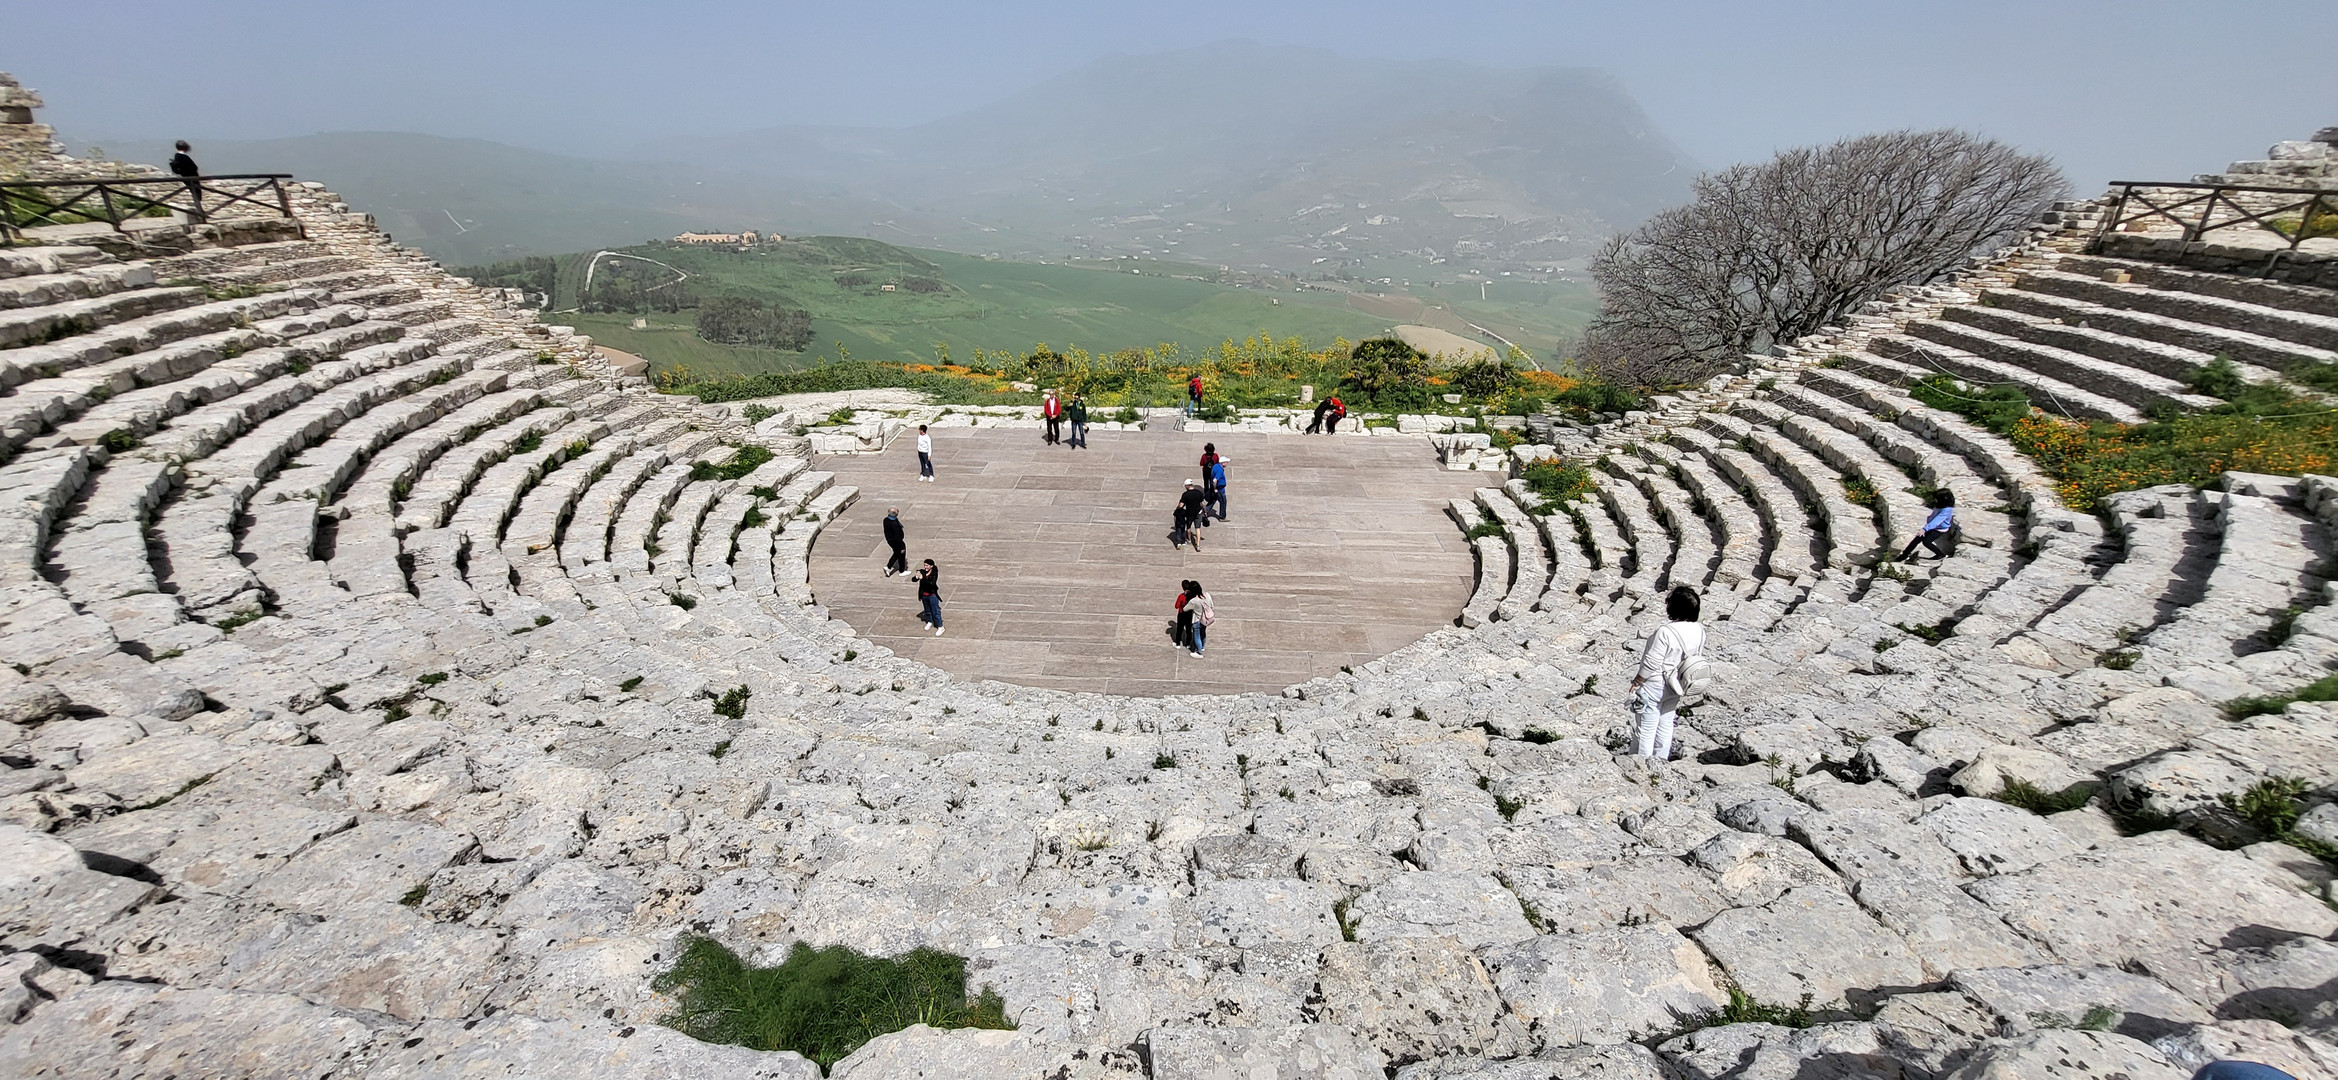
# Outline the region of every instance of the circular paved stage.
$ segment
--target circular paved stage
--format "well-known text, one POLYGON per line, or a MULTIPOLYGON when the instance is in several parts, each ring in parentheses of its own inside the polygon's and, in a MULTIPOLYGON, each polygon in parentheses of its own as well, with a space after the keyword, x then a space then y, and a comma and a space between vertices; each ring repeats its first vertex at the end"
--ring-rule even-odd
POLYGON ((861 489, 859 501, 821 533, 810 556, 811 585, 819 602, 873 641, 962 678, 1131 695, 1268 692, 1378 658, 1454 621, 1475 579, 1471 550, 1443 507, 1494 479, 1486 473, 1444 471, 1425 439, 1163 432, 1094 432, 1088 451, 1045 446, 1036 430, 947 428, 934 431, 936 483, 918 483, 913 434, 882 454, 823 456, 814 465, 861 489), (1203 531, 1202 551, 1172 549, 1167 538, 1174 501, 1211 440, 1229 458, 1230 519, 1203 531), (879 527, 888 507, 898 507, 908 534, 910 564, 932 557, 941 570, 946 636, 923 631, 909 579, 881 575, 888 554, 879 527), (1202 660, 1170 647, 1165 630, 1181 580, 1201 580, 1219 612, 1202 660))

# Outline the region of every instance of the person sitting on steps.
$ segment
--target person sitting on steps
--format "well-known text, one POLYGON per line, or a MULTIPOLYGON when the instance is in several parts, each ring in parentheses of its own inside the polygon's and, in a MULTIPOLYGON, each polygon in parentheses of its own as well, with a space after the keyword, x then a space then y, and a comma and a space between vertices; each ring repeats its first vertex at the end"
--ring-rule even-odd
POLYGON ((1898 560, 1904 562, 1914 561, 1916 550, 1919 544, 1930 550, 1937 558, 1945 560, 1953 550, 1954 537, 1958 531, 1953 494, 1944 488, 1935 491, 1930 501, 1933 509, 1921 532, 1908 543, 1898 556, 1898 560))

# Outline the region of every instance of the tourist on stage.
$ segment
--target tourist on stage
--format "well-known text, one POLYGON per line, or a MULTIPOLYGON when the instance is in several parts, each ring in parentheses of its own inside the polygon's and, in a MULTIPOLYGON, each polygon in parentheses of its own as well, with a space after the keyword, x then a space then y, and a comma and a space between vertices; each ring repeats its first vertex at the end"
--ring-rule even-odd
POLYGON ((1310 424, 1306 430, 1305 434, 1319 434, 1323 432, 1326 416, 1332 406, 1332 399, 1327 397, 1318 401, 1315 406, 1310 424))
POLYGON ((1204 508, 1198 518, 1198 523, 1206 528, 1210 522, 1208 507, 1216 501, 1217 497, 1212 478, 1214 468, 1221 459, 1215 450, 1214 443, 1205 443, 1204 451, 1199 460, 1200 477, 1204 499, 1204 508))
POLYGON ((1070 448, 1087 449, 1088 413, 1082 396, 1074 395, 1068 407, 1068 413, 1071 429, 1069 444, 1070 448))
POLYGON ((1194 620, 1197 611, 1190 606, 1193 598, 1201 592, 1198 581, 1186 580, 1181 583, 1180 591, 1174 603, 1174 646, 1190 653, 1193 649, 1194 620))
POLYGON ((1173 538, 1179 546, 1188 542, 1192 544, 1195 551, 1199 551, 1199 526, 1205 515, 1205 497, 1199 487, 1198 481, 1188 479, 1179 500, 1175 513, 1173 538))
POLYGON ((1184 412, 1187 417, 1193 417, 1200 406, 1204 392, 1204 385, 1201 377, 1197 374, 1190 377, 1187 385, 1188 395, 1185 403, 1184 412))
POLYGON ((1209 596, 1198 581, 1186 581, 1187 598, 1183 603, 1181 611, 1190 619, 1189 650, 1191 655, 1197 658, 1204 656, 1208 628, 1214 621, 1214 606, 1209 596))
POLYGON ((1205 483, 1206 494, 1205 523, 1211 513, 1221 521, 1228 517, 1227 468, 1230 460, 1222 456, 1218 456, 1205 467, 1205 483))
POLYGON ((1064 406, 1054 390, 1050 390, 1045 393, 1041 409, 1044 426, 1043 443, 1050 445, 1060 444, 1062 425, 1064 417, 1064 406))
POLYGON ((931 625, 936 636, 940 636, 944 631, 938 588, 938 568, 933 560, 929 559, 923 561, 915 577, 917 592, 921 606, 921 622, 931 625))
POLYGON ((883 575, 888 578, 897 573, 907 573, 905 531, 897 508, 890 508, 883 522, 883 535, 891 553, 883 575))
POLYGON ((932 482, 935 477, 931 459, 932 443, 927 425, 920 424, 918 428, 917 449, 920 465, 920 482, 932 482))

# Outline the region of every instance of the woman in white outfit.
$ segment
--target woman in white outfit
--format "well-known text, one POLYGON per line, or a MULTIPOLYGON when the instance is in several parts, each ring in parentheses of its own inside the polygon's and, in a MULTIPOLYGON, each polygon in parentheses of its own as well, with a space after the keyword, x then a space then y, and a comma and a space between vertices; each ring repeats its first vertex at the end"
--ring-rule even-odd
POLYGON ((1696 591, 1684 585, 1672 590, 1666 600, 1668 623, 1654 631, 1645 644, 1639 670, 1632 683, 1638 714, 1635 753, 1661 761, 1670 759, 1674 728, 1680 703, 1677 675, 1685 658, 1701 654, 1706 636, 1698 620, 1702 604, 1696 591))

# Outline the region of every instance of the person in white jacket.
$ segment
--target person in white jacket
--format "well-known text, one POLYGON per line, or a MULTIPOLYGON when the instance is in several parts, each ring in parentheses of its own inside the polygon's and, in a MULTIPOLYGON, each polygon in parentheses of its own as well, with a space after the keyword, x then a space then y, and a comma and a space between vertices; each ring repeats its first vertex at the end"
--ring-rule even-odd
POLYGON ((1694 589, 1681 585, 1670 592, 1665 603, 1669 622, 1652 633, 1645 644, 1638 672, 1631 683, 1638 716, 1634 751, 1641 756, 1661 761, 1670 760, 1675 723, 1680 702, 1676 676, 1685 658, 1702 653, 1706 635, 1698 622, 1702 602, 1694 589))

